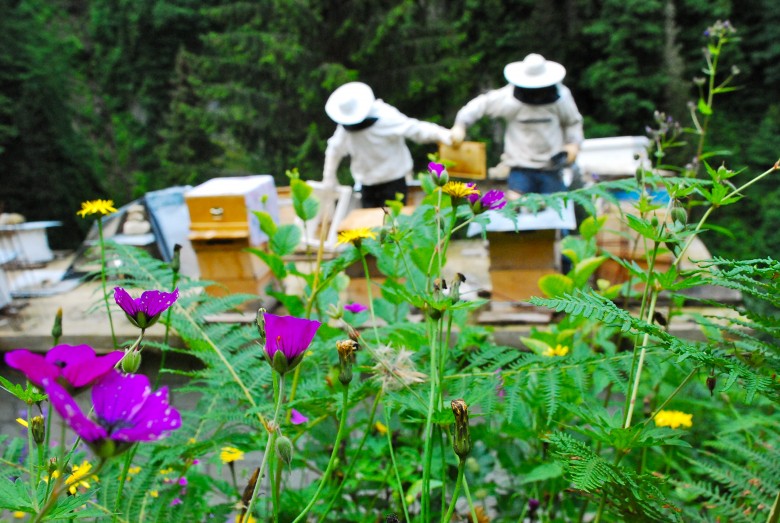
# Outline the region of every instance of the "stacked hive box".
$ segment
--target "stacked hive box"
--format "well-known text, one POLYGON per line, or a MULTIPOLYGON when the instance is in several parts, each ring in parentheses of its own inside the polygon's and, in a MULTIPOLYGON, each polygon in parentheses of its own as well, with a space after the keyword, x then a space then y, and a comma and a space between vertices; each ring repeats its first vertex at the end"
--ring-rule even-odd
POLYGON ((246 250, 251 247, 262 248, 269 238, 260 230, 258 218, 251 211, 266 211, 278 222, 278 199, 273 177, 269 175, 254 175, 250 176, 215 178, 196 187, 184 195, 190 215, 190 240, 197 257, 201 279, 214 281, 222 285, 209 287, 207 291, 214 295, 242 292, 260 294, 271 277, 270 271, 259 258, 246 250))

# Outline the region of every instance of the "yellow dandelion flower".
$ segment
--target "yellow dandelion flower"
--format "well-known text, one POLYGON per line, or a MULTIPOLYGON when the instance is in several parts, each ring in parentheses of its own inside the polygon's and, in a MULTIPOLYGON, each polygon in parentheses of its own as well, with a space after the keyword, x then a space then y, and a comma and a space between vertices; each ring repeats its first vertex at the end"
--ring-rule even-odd
MULTIPOLYGON (((65 481, 66 486, 68 486, 68 491, 74 496, 77 492, 79 487, 89 488, 90 484, 83 479, 91 475, 91 471, 92 465, 86 460, 80 465, 73 465, 72 467, 71 474, 65 481)), ((56 479, 60 474, 59 470, 55 470, 50 477, 56 479)))
POLYGON ((14 511, 13 513, 13 517, 16 519, 22 519, 27 516, 27 513, 22 511, 14 511))
POLYGON ((352 243, 354 245, 358 246, 362 240, 367 238, 374 239, 378 236, 376 234, 371 228, 361 228, 339 232, 337 243, 340 244, 352 243))
POLYGON ((159 491, 157 490, 151 490, 150 492, 149 490, 149 495, 154 498, 157 498, 159 495, 159 491))
POLYGON ((545 356, 550 357, 560 356, 561 357, 566 355, 569 351, 569 347, 558 344, 555 348, 549 347, 541 354, 545 356))
POLYGON ((382 423, 378 421, 377 421, 374 426, 375 430, 381 435, 386 435, 388 431, 388 427, 382 423))
POLYGON ((113 200, 105 200, 100 199, 96 200, 83 201, 81 210, 77 211, 77 214, 84 218, 91 215, 97 215, 95 214, 105 215, 117 212, 117 210, 114 206, 113 200))
POLYGON ((692 414, 688 414, 680 411, 662 410, 655 415, 654 420, 657 427, 668 427, 675 429, 682 426, 683 427, 688 428, 692 427, 692 414))
POLYGON ((230 463, 244 459, 244 452, 239 449, 232 447, 222 447, 220 454, 220 458, 224 464, 230 463))
POLYGON ((473 184, 454 181, 450 181, 441 188, 443 192, 455 198, 464 198, 473 194, 480 194, 479 190, 473 184))

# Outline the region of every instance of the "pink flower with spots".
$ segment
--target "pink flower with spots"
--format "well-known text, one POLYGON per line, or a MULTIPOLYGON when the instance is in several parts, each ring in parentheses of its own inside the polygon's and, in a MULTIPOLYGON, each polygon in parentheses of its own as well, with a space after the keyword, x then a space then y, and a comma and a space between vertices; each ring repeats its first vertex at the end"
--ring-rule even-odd
POLYGON ((162 313, 172 306, 174 302, 178 299, 179 293, 177 288, 171 293, 155 290, 146 291, 142 293, 140 298, 133 299, 126 290, 120 287, 115 287, 114 294, 115 301, 125 313, 130 322, 134 325, 142 329, 146 329, 156 323, 162 313))
POLYGON ((305 352, 308 348, 322 322, 289 316, 279 316, 263 312, 263 320, 265 331, 265 355, 269 362, 276 371, 283 374, 295 368, 301 361, 305 352))
POLYGON ((47 378, 43 380, 44 388, 54 408, 69 424, 76 434, 82 438, 99 457, 109 457, 117 455, 126 450, 135 442, 156 440, 181 427, 181 417, 179 412, 169 404, 168 392, 166 386, 153 393, 147 376, 137 374, 125 375, 113 370, 92 388, 92 400, 94 408, 94 420, 87 417, 69 393, 57 382, 47 378))
POLYGON ((43 389, 43 383, 45 379, 56 382, 73 391, 90 386, 113 369, 124 353, 120 351, 115 351, 103 356, 97 356, 93 348, 84 344, 74 346, 63 344, 52 348, 44 355, 34 353, 26 349, 13 350, 5 355, 5 360, 8 366, 24 373, 29 381, 38 387, 43 389))

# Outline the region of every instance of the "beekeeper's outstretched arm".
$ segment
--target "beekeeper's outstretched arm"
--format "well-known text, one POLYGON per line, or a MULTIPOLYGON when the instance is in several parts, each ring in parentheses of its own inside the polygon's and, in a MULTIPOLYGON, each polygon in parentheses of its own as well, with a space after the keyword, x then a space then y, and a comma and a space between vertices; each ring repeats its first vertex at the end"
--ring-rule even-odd
POLYGON ((465 140, 467 128, 484 116, 489 116, 495 118, 502 116, 506 98, 505 88, 489 91, 476 97, 470 101, 462 108, 457 113, 454 124, 451 130, 452 145, 457 147, 465 140))
POLYGON ((382 123, 380 132, 384 135, 389 136, 400 136, 420 144, 433 143, 442 143, 448 145, 452 143, 450 130, 437 124, 406 116, 394 107, 378 99, 375 103, 376 111, 382 123))
POLYGON ((333 136, 328 140, 325 155, 323 171, 323 185, 327 188, 334 188, 337 184, 337 173, 338 167, 341 161, 348 153, 346 146, 346 131, 343 127, 339 125, 336 130, 333 136))

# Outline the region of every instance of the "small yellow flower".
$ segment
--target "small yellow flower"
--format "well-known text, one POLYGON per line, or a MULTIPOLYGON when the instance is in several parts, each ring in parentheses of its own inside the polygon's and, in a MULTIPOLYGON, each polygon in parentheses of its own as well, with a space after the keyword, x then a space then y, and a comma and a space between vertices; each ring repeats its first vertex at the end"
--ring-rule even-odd
POLYGON ((252 516, 251 515, 247 516, 241 516, 239 513, 236 517, 235 522, 238 523, 257 523, 257 520, 252 516))
POLYGON ((569 347, 558 344, 555 348, 549 347, 541 354, 544 356, 550 357, 561 356, 565 356, 569 351, 569 347))
POLYGON ((377 235, 374 231, 369 228, 361 228, 339 232, 337 243, 340 244, 352 243, 354 245, 358 246, 362 240, 368 238, 375 239, 377 235))
POLYGON ((91 200, 82 202, 82 208, 76 213, 85 219, 89 215, 97 215, 95 214, 105 215, 117 212, 117 210, 114 206, 113 200, 105 200, 100 199, 96 200, 91 200))
MULTIPOLYGON (((86 460, 80 465, 73 465, 72 467, 71 474, 65 481, 66 486, 68 486, 68 491, 74 496, 77 492, 79 487, 90 488, 90 484, 83 479, 91 475, 91 471, 92 465, 86 460)), ((55 470, 52 474, 51 478, 57 478, 60 474, 58 470, 55 470)))
POLYGON ((157 490, 151 490, 150 492, 149 490, 149 495, 154 498, 157 498, 159 495, 159 491, 157 490))
POLYGON ((450 181, 441 188, 443 192, 457 198, 464 198, 473 194, 479 194, 479 192, 473 184, 467 184, 462 182, 450 181))
POLYGON ((654 418, 656 426, 661 427, 668 427, 675 429, 681 426, 687 428, 692 427, 692 414, 688 414, 680 411, 674 411, 660 410, 654 418))
POLYGON ((244 452, 239 449, 232 447, 222 447, 220 454, 220 458, 224 464, 230 463, 244 459, 244 452))
POLYGON ((27 516, 27 513, 22 511, 14 511, 13 513, 13 517, 17 519, 21 519, 27 516))
POLYGON ((378 421, 377 421, 374 426, 375 430, 381 435, 386 435, 388 431, 388 430, 387 426, 382 423, 378 421))
POLYGON ((127 472, 129 476, 135 475, 139 473, 141 471, 141 467, 139 466, 133 466, 135 467, 130 467, 127 472))
POLYGON ((26 420, 22 418, 17 418, 16 421, 21 425, 26 428, 29 426, 27 420, 26 420))

